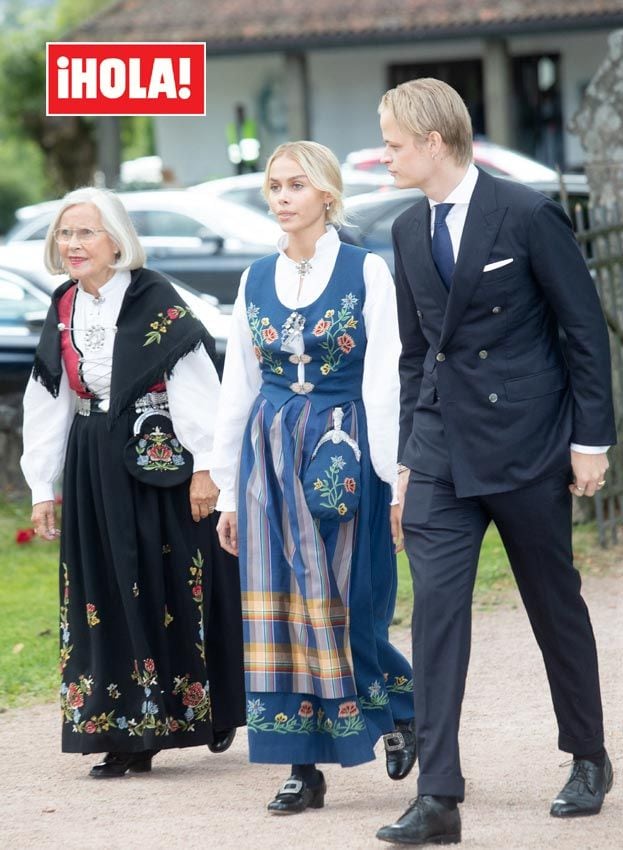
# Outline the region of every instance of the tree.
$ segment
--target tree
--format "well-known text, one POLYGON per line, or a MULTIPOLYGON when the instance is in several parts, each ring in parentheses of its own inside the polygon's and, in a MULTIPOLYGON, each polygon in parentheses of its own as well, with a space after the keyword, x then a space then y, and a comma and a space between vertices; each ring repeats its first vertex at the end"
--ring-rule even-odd
POLYGON ((59 40, 65 32, 109 4, 110 0, 59 0, 56 6, 43 9, 25 9, 16 21, 13 9, 13 28, 4 29, 0 45, 0 102, 5 132, 8 127, 13 134, 35 142, 43 153, 46 184, 52 194, 63 194, 76 186, 91 182, 97 161, 95 126, 93 119, 81 116, 49 117, 45 114, 45 42, 59 40))

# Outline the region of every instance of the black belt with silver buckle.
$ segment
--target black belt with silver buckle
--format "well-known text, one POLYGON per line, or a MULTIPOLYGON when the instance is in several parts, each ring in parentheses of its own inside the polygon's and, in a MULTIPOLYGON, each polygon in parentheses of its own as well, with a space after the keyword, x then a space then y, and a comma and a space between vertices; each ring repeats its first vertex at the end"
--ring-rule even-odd
POLYGON ((104 414, 108 412, 110 403, 108 399, 77 397, 77 413, 82 416, 89 416, 94 413, 104 414))

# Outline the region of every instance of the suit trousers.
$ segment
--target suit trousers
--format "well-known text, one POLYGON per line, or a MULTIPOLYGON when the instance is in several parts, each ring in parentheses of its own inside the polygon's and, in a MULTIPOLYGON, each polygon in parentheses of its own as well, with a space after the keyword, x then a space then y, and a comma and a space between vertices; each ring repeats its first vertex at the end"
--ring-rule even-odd
MULTIPOLYGON (((461 771, 458 740, 460 714, 470 653, 472 596, 482 539, 491 520, 497 526, 533 630, 543 656, 559 730, 559 749, 580 755, 595 752, 603 746, 603 723, 596 646, 587 608, 582 598, 580 577, 573 565, 571 534, 571 469, 518 490, 470 498, 456 498, 453 483, 412 471, 403 512, 405 546, 410 563, 414 592, 413 633, 413 660, 419 771, 418 794, 464 797, 464 781, 461 771)), ((500 670, 500 690, 512 670, 500 670)))

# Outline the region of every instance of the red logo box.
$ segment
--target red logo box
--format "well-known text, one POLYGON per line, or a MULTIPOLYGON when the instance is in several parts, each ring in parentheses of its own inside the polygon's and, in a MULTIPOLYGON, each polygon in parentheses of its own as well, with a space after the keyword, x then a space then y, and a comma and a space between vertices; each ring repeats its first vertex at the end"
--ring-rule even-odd
POLYGON ((79 43, 47 42, 46 47, 46 112, 47 116, 76 115, 151 115, 155 116, 186 115, 201 116, 206 114, 206 47, 204 42, 79 43))

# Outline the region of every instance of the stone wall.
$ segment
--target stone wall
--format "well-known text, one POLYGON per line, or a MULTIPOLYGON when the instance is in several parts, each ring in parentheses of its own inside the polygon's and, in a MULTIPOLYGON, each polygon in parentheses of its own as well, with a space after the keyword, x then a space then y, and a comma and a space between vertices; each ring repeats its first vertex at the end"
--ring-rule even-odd
POLYGON ((0 493, 8 490, 15 491, 26 491, 27 488, 19 465, 19 461, 22 451, 22 394, 18 393, 0 394, 0 493))

